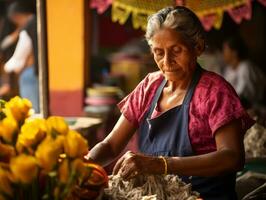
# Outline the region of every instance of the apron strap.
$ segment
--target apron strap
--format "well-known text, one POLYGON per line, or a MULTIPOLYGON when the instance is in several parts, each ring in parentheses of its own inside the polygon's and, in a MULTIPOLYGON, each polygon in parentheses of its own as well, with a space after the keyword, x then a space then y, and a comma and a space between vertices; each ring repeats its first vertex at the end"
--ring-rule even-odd
POLYGON ((150 118, 152 113, 155 108, 158 101, 163 90, 163 89, 167 82, 168 81, 164 78, 161 83, 156 92, 151 105, 147 115, 147 118, 150 118))
POLYGON ((197 63, 196 69, 195 70, 189 87, 187 92, 185 96, 182 104, 185 105, 189 105, 190 102, 192 98, 196 87, 201 76, 201 74, 203 70, 199 64, 197 63))

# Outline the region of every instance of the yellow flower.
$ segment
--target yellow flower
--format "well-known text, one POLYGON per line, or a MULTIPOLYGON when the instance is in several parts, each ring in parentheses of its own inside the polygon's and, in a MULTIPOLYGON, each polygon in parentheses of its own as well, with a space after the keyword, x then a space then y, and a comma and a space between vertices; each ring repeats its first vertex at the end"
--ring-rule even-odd
POLYGON ((12 157, 16 155, 14 147, 9 145, 0 143, 0 158, 3 158, 8 160, 12 157))
POLYGON ((53 132, 56 132, 56 134, 60 134, 65 135, 68 133, 69 129, 67 124, 64 119, 65 118, 54 116, 47 118, 47 123, 49 130, 50 133, 53 134, 53 132))
POLYGON ((22 154, 10 160, 10 168, 15 181, 27 184, 27 183, 31 183, 33 180, 37 175, 38 171, 38 167, 37 162, 35 157, 24 154, 22 154))
POLYGON ((39 165, 47 172, 51 171, 54 167, 58 161, 59 156, 63 151, 63 145, 64 137, 62 136, 58 136, 54 139, 50 136, 46 136, 46 137, 39 145, 36 150, 35 155, 37 159, 39 165))
POLYGON ((3 119, 0 123, 0 136, 2 136, 2 137, 6 142, 11 143, 14 138, 14 134, 16 133, 17 129, 18 128, 17 123, 14 119, 10 117, 7 117, 3 119))
POLYGON ((11 183, 9 177, 9 175, 10 177, 9 172, 6 171, 0 167, 0 193, 2 193, 2 192, 10 196, 12 196, 12 192, 11 183))
POLYGON ((87 154, 88 150, 88 145, 86 139, 81 136, 78 132, 71 130, 70 130, 66 136, 66 138, 64 144, 64 148, 65 152, 69 157, 74 158, 78 157, 82 157, 87 154))
POLYGON ((83 161, 79 158, 76 159, 71 162, 71 169, 75 171, 79 174, 81 179, 82 179, 89 174, 87 174, 88 172, 88 171, 83 161))
POLYGON ((24 147, 29 148, 36 146, 39 143, 45 138, 47 129, 46 122, 44 119, 34 119, 34 120, 27 122, 21 127, 21 133, 19 134, 17 142, 16 147, 19 152, 22 152, 24 147))
POLYGON ((31 102, 29 100, 20 98, 20 97, 17 96, 13 98, 10 101, 5 104, 5 114, 10 117, 12 117, 19 122, 20 122, 24 120, 29 117, 30 113, 29 112, 32 106, 31 102))
POLYGON ((2 109, 5 107, 6 101, 5 101, 1 99, 0 100, 0 112, 2 112, 2 109))
POLYGON ((64 159, 62 163, 60 165, 58 170, 59 180, 60 182, 66 184, 69 178, 69 172, 70 174, 69 167, 69 163, 68 159, 64 159))
POLYGON ((0 99, 0 120, 4 119, 5 117, 5 112, 4 114, 3 110, 5 107, 6 102, 5 101, 0 99))

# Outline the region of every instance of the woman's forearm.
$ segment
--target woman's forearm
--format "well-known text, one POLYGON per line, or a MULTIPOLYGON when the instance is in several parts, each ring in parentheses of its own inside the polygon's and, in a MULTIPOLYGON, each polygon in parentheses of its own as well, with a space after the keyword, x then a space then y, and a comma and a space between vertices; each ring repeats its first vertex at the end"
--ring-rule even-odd
POLYGON ((88 160, 91 160, 96 163, 100 165, 105 166, 112 162, 115 158, 117 155, 113 152, 111 147, 108 142, 107 142, 104 141, 99 143, 89 151, 88 155, 86 156, 88 160))
POLYGON ((215 176, 223 174, 229 172, 241 170, 244 164, 244 155, 240 155, 230 150, 221 150, 214 152, 198 156, 184 157, 177 157, 167 158, 168 166, 168 173, 181 175, 188 176, 215 176))
POLYGON ((111 133, 102 141, 93 148, 90 151, 86 157, 88 160, 92 160, 97 163, 103 166, 107 165, 111 162, 120 154, 127 144, 130 139, 133 135, 135 133, 136 129, 122 114, 111 133))

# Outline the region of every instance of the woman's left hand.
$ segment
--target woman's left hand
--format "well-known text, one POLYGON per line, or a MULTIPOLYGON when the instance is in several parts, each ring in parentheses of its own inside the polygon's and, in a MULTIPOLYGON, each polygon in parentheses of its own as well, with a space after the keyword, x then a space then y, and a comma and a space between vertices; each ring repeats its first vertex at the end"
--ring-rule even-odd
POLYGON ((136 177, 137 175, 144 174, 162 174, 164 171, 164 161, 161 159, 157 157, 153 157, 135 153, 129 151, 123 155, 117 162, 113 170, 113 174, 119 174, 122 178, 127 180, 136 177))

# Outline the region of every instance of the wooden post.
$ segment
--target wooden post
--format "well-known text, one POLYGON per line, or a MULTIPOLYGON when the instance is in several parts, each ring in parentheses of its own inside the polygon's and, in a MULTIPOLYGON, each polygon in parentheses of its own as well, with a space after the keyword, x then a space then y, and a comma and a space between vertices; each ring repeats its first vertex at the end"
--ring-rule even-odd
POLYGON ((89 8, 88 0, 46 0, 47 18, 47 30, 48 52, 49 76, 50 111, 52 115, 71 116, 79 116, 83 115, 84 89, 86 81, 88 64, 88 37, 89 39, 87 25, 88 27, 87 19, 89 8))
POLYGON ((39 91, 40 109, 41 115, 45 118, 47 118, 49 114, 49 108, 48 110, 49 103, 48 98, 49 100, 48 85, 48 72, 47 51, 47 47, 46 26, 46 7, 45 0, 37 0, 37 24, 38 44, 38 49, 39 79, 39 91))

